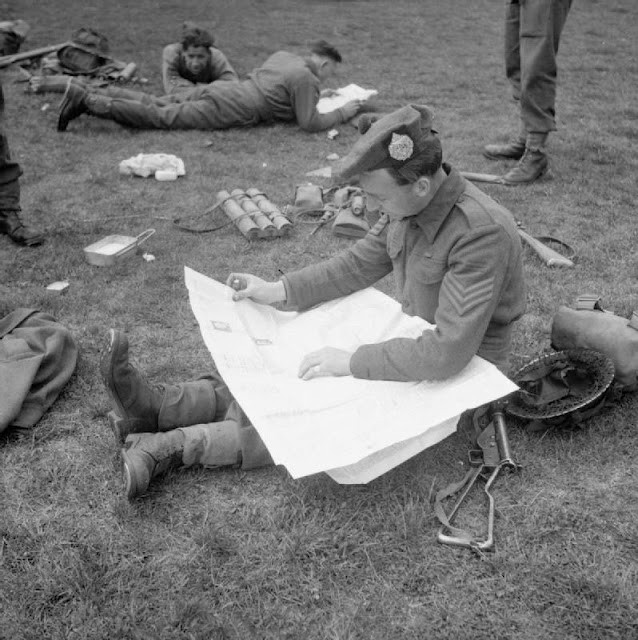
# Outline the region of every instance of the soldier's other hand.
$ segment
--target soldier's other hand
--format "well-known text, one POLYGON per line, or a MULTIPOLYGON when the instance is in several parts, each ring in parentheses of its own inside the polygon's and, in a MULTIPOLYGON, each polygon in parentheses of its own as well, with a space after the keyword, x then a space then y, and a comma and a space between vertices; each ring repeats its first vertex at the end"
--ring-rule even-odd
POLYGON ((351 375, 350 364, 351 352, 331 347, 325 347, 314 352, 307 354, 302 360, 299 367, 298 376, 304 380, 309 380, 316 377, 335 376, 344 376, 351 375))
POLYGON ((268 282, 258 277, 251 274, 241 273, 232 273, 227 278, 226 285, 233 289, 233 300, 238 301, 248 298, 260 304, 270 304, 285 300, 285 289, 282 281, 273 282, 268 282))

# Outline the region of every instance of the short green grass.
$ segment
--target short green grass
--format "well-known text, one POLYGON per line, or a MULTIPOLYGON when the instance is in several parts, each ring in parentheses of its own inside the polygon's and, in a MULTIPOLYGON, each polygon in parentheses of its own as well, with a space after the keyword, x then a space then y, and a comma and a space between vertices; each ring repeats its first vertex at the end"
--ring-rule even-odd
MULTIPOLYGON (((339 486, 323 475, 293 481, 282 467, 251 472, 190 470, 175 472, 153 485, 148 496, 129 504, 120 492, 118 449, 107 426, 108 401, 96 368, 107 328, 127 330, 136 360, 153 381, 181 381, 205 371, 211 364, 189 306, 182 274, 184 264, 220 280, 232 269, 248 270, 269 278, 336 253, 351 242, 298 224, 290 238, 248 243, 231 225, 214 234, 189 234, 175 229, 172 219, 199 215, 213 204, 217 190, 258 186, 280 205, 289 203, 305 172, 324 165, 329 152, 345 153, 358 134, 348 125, 333 142, 323 133, 308 135, 291 125, 219 132, 135 132, 86 116, 71 124, 66 135, 55 132, 58 96, 26 96, 15 72, 4 73, 7 127, 14 156, 22 163, 24 218, 48 230, 48 242, 40 249, 22 249, 0 237, 0 314, 19 306, 42 307, 72 329, 82 350, 76 372, 60 398, 26 439, 3 441, 0 451, 0 639, 12 639, 383 639, 638 639, 636 503, 636 398, 629 395, 578 429, 531 433, 510 419, 510 439, 524 471, 497 481, 496 552, 479 556, 436 543, 437 523, 428 502, 432 488, 462 477, 470 437, 462 431, 364 487, 339 486), (133 258, 109 270, 85 263, 82 248, 110 233, 136 234, 149 227, 158 230, 146 246, 156 261, 133 258), (188 175, 173 184, 118 176, 118 162, 140 152, 171 152, 184 159, 188 175), (69 291, 60 297, 45 293, 45 286, 58 279, 69 279, 69 291)), ((3 18, 23 17, 33 28, 24 49, 62 42, 78 26, 91 25, 108 35, 114 55, 137 63, 150 91, 160 93, 160 48, 176 38, 185 18, 208 24, 240 73, 246 73, 280 47, 300 52, 318 36, 335 42, 346 58, 340 81, 376 87, 383 112, 413 101, 433 106, 447 161, 465 170, 502 171, 506 163, 492 165, 480 157, 481 145, 515 131, 516 116, 503 75, 501 56, 502 2, 247 0, 203 3, 196 0, 88 3, 77 0, 5 2, 3 18)), ((638 304, 635 207, 638 117, 637 10, 633 0, 575 1, 564 32, 559 61, 559 130, 549 142, 554 179, 515 189, 489 186, 485 190, 515 213, 531 233, 556 235, 577 249, 575 270, 548 270, 526 249, 529 311, 517 326, 514 342, 515 367, 548 347, 550 321, 559 304, 571 304, 580 292, 599 292, 606 304, 625 316, 638 304)), ((464 523, 482 530, 480 505, 471 504, 464 523)))

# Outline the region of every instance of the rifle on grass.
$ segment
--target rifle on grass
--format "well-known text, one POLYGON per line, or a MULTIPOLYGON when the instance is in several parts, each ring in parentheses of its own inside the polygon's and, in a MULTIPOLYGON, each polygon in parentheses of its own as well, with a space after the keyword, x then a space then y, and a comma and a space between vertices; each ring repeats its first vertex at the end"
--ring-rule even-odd
POLYGON ((438 541, 443 544, 469 548, 476 552, 494 551, 494 523, 496 510, 494 497, 491 492, 492 485, 504 471, 515 472, 520 470, 520 465, 514 461, 509 441, 504 414, 504 406, 502 401, 498 401, 487 407, 479 408, 474 412, 473 419, 476 436, 476 447, 469 452, 470 469, 462 480, 438 491, 435 496, 433 508, 436 515, 442 525, 437 536, 438 541), (473 533, 455 526, 453 522, 473 487, 478 486, 479 479, 485 482, 483 492, 488 504, 487 523, 487 536, 482 540, 473 533), (444 501, 456 495, 460 494, 449 513, 445 512, 444 501), (486 427, 479 426, 480 421, 485 414, 491 418, 486 427))
POLYGON ((56 52, 71 43, 68 41, 62 43, 48 46, 33 50, 4 56, 0 56, 0 69, 7 67, 14 63, 26 60, 30 60, 44 56, 50 53, 56 52))

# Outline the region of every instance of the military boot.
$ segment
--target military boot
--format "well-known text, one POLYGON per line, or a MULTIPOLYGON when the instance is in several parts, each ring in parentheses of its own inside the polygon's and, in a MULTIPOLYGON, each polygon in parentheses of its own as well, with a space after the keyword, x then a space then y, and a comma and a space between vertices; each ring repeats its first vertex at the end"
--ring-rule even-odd
POLYGON ((88 111, 85 101, 87 94, 86 90, 76 83, 69 80, 61 102, 59 108, 59 114, 57 128, 58 131, 66 131, 70 121, 75 119, 88 111))
POLYGON ((544 150, 527 147, 523 156, 515 167, 503 175, 503 180, 506 185, 514 186, 533 182, 544 175, 548 169, 548 159, 544 150))
POLYGON ((512 159, 517 160, 521 159, 525 151, 526 141, 525 139, 517 138, 503 144, 489 144, 484 147, 483 152, 483 156, 491 160, 512 159))
POLYGON ((75 119, 85 113, 103 118, 110 118, 110 112, 112 99, 89 89, 88 87, 84 87, 77 82, 69 81, 68 85, 60 105, 57 129, 65 132, 70 121, 75 119))
MULTIPOLYGON (((169 469, 181 466, 189 467, 198 465, 213 468, 233 466, 242 463, 242 448, 239 425, 233 419, 219 422, 204 424, 199 424, 166 432, 134 434, 127 436, 122 452, 123 478, 127 497, 131 499, 145 492, 152 479, 164 473, 169 469)), ((267 452, 262 464, 273 462, 267 452)))
POLYGON ((164 387, 160 385, 150 385, 144 376, 128 361, 128 339, 123 332, 112 329, 108 333, 107 344, 100 361, 100 371, 114 408, 109 414, 109 421, 118 440, 123 441, 129 433, 154 432, 158 431, 158 418, 164 394, 164 387))
POLYGON ((44 234, 27 225, 24 225, 17 210, 0 210, 0 233, 7 235, 16 243, 27 246, 34 246, 44 243, 44 234))
POLYGON ((152 479, 164 473, 170 469, 181 466, 184 447, 184 433, 178 429, 164 433, 148 433, 129 435, 121 452, 122 460, 122 475, 126 494, 129 500, 146 492, 152 479))
POLYGON ((116 437, 122 443, 130 433, 151 433, 159 431, 168 431, 181 427, 211 422, 215 420, 217 405, 216 395, 212 379, 208 377, 175 385, 151 385, 146 379, 129 361, 128 340, 123 332, 112 329, 108 333, 107 343, 100 362, 100 371, 114 408, 109 414, 110 425, 116 437))

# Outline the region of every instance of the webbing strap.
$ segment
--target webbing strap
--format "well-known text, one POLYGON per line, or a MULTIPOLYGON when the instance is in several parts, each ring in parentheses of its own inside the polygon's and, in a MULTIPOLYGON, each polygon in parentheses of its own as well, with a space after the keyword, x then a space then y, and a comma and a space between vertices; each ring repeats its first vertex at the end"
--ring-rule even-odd
POLYGON ((443 501, 466 488, 469 489, 474 483, 481 471, 481 467, 479 466, 474 468, 470 468, 461 481, 451 483, 436 493, 433 508, 436 516, 446 530, 451 534, 460 539, 470 542, 474 539, 474 536, 468 532, 452 525, 443 507, 443 501))

